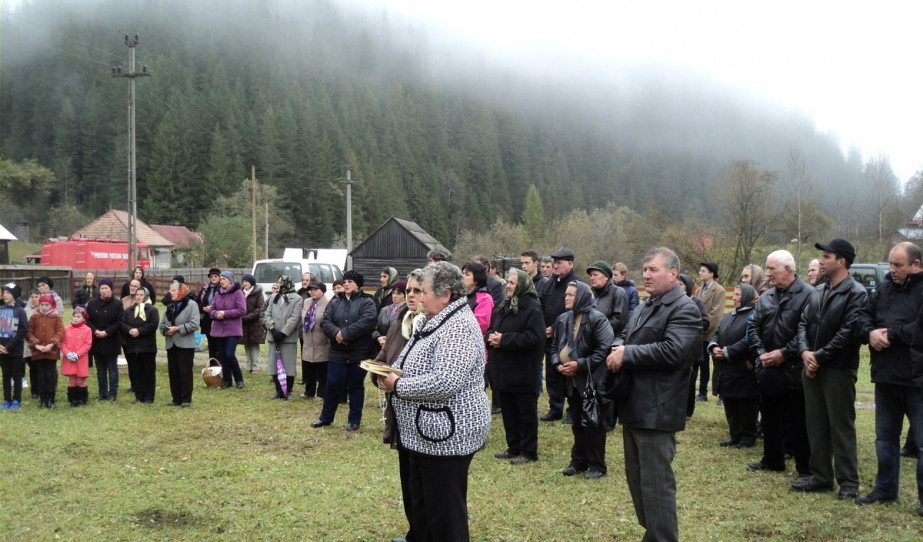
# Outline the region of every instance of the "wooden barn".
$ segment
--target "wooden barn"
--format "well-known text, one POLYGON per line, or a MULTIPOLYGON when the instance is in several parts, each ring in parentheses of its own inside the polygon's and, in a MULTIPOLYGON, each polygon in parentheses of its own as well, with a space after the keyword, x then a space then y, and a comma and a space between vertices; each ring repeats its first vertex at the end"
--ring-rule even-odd
POLYGON ((378 287, 378 278, 384 267, 395 267, 400 277, 405 278, 410 271, 427 265, 427 253, 436 247, 449 252, 438 241, 414 222, 395 217, 391 217, 351 252, 352 268, 363 275, 366 288, 378 287))

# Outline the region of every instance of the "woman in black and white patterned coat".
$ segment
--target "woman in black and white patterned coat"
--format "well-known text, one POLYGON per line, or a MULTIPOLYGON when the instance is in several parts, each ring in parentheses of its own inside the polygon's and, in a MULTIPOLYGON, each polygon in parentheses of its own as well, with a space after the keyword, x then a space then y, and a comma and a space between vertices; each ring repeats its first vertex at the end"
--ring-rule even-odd
POLYGON ((405 503, 409 498, 411 504, 406 511, 410 528, 406 539, 450 541, 468 540, 467 503, 467 474, 474 453, 482 447, 487 437, 491 416, 483 381, 484 345, 479 326, 467 303, 464 279, 459 268, 447 262, 437 262, 425 268, 421 301, 425 318, 419 319, 414 333, 394 364, 404 372, 399 378, 392 374, 380 380, 380 386, 391 393, 391 402, 396 417, 401 480, 405 503))

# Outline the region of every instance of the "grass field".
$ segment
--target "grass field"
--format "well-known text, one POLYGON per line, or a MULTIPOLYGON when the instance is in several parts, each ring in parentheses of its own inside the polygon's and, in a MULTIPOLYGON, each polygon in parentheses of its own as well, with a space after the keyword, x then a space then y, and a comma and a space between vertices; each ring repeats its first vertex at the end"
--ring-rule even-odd
MULTIPOLYGON (((66 381, 59 380, 59 409, 39 410, 37 400, 27 399, 21 411, 0 413, 3 500, 0 509, 0 537, 4 540, 386 540, 405 532, 395 453, 382 444, 378 390, 368 386, 361 431, 346 433, 344 405, 332 426, 315 430, 308 426, 319 414, 320 401, 298 399, 288 402, 267 400, 274 391, 265 373, 248 375, 245 389, 206 389, 197 375, 192 409, 165 408, 169 395, 165 364, 159 364, 157 402, 153 405, 132 404, 124 391, 115 403, 92 403, 85 408, 71 409, 63 399, 66 381)), ((805 495, 789 493, 793 464, 787 473, 753 473, 744 466, 760 458, 760 449, 730 450, 716 445, 727 436, 723 410, 713 400, 699 404, 686 432, 678 434, 677 472, 680 527, 683 540, 923 540, 923 519, 915 515, 917 501, 911 460, 902 460, 900 504, 863 507, 836 500, 832 494, 805 495)), ((516 468, 491 456, 505 447, 501 420, 495 415, 486 449, 476 455, 470 471, 469 508, 472 539, 485 541, 638 540, 641 536, 623 474, 621 428, 609 434, 607 454, 610 475, 595 481, 560 476, 573 441, 569 427, 556 422, 540 424, 540 461, 516 468)), ((861 492, 870 491, 875 473, 873 411, 858 409, 861 492)), ((859 403, 870 403, 867 364, 861 371, 859 403)), ((91 397, 96 390, 95 377, 89 378, 91 397)))

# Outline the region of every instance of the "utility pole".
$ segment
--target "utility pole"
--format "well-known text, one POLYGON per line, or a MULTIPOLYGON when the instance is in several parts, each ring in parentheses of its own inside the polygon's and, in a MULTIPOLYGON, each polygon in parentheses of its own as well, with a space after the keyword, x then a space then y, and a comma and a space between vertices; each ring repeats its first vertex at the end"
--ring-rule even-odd
POLYGON ((129 66, 128 73, 122 73, 121 65, 112 67, 112 77, 125 77, 129 79, 128 109, 128 179, 129 239, 128 269, 130 278, 135 265, 137 238, 137 203, 136 182, 135 109, 135 78, 152 75, 147 71, 147 66, 142 66, 142 73, 135 73, 135 47, 139 42, 139 34, 134 34, 134 39, 130 39, 125 33, 125 43, 129 50, 129 66))
POLYGON ((255 175, 255 165, 251 165, 251 190, 252 194, 251 198, 252 220, 252 258, 254 262, 257 260, 257 213, 256 209, 257 195, 257 181, 255 175))
POLYGON ((351 269, 351 258, 349 255, 352 250, 352 214, 351 191, 351 185, 356 181, 351 178, 351 168, 348 164, 346 167, 346 178, 340 180, 346 184, 346 221, 347 251, 347 267, 351 269))

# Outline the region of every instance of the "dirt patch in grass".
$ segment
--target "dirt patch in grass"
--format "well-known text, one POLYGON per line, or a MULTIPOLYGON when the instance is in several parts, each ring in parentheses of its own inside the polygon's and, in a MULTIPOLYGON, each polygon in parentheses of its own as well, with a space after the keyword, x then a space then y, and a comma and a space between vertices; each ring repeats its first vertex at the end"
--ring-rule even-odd
POLYGON ((202 520, 196 515, 190 512, 183 510, 166 510, 156 507, 152 507, 140 511, 130 515, 131 521, 139 525, 154 528, 202 526, 202 520))

